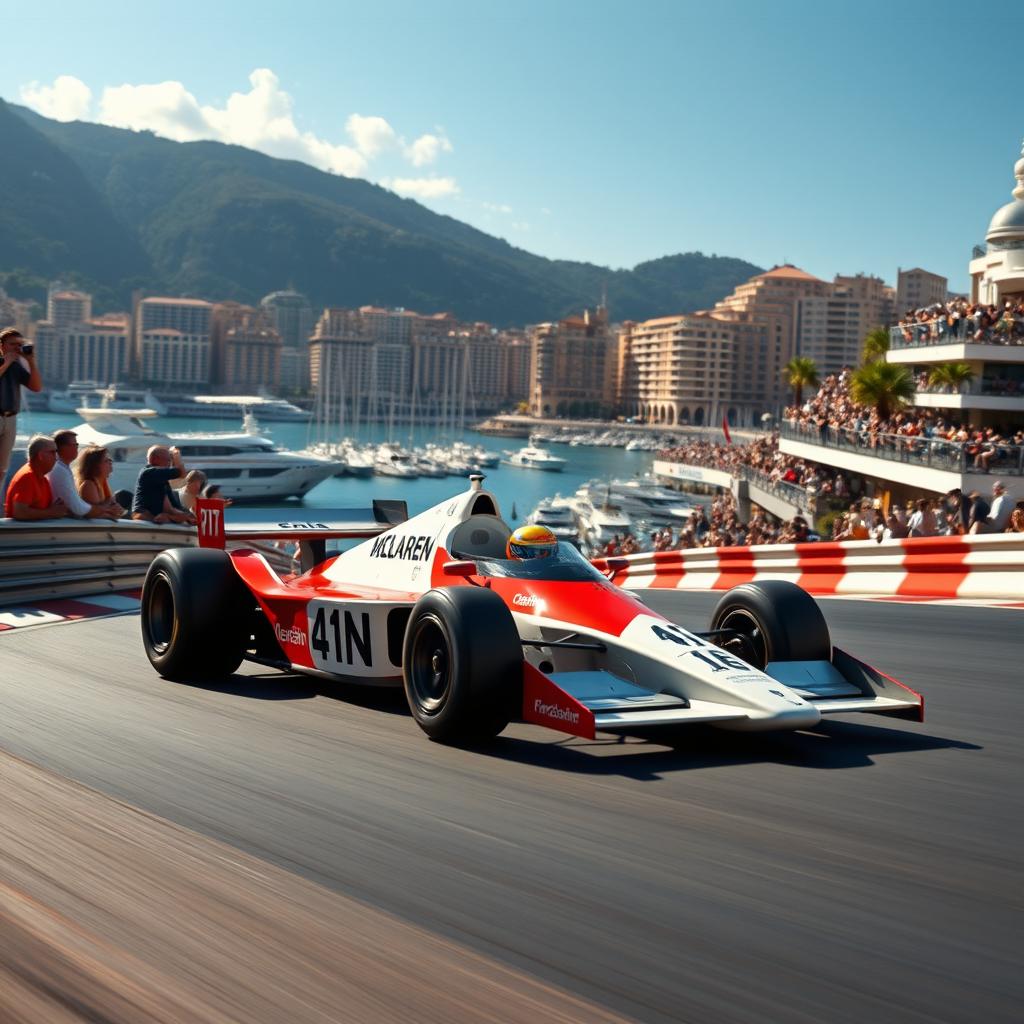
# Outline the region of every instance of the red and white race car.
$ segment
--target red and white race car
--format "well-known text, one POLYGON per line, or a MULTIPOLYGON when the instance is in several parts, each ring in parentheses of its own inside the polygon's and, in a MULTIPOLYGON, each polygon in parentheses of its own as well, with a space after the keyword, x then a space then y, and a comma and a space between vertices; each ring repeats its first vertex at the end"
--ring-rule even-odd
POLYGON ((824 714, 875 712, 923 720, 922 696, 831 645, 828 629, 814 598, 790 582, 745 583, 723 594, 707 631, 692 630, 668 620, 610 581, 614 563, 600 570, 565 543, 551 556, 523 561, 505 557, 510 529, 501 518, 497 501, 474 475, 468 490, 408 520, 402 502, 377 502, 368 510, 316 510, 309 521, 275 520, 272 513, 232 509, 227 522, 222 502, 199 501, 199 548, 165 550, 149 566, 140 616, 146 654, 161 676, 181 680, 228 675, 244 660, 348 682, 403 684, 413 718, 431 738, 469 744, 492 738, 516 718, 591 739, 597 730, 638 730, 703 722, 734 730, 800 729, 815 726, 824 714), (280 576, 262 553, 249 549, 224 550, 227 540, 299 540, 303 571, 280 576), (325 557, 327 539, 364 538, 363 542, 333 557, 325 557))

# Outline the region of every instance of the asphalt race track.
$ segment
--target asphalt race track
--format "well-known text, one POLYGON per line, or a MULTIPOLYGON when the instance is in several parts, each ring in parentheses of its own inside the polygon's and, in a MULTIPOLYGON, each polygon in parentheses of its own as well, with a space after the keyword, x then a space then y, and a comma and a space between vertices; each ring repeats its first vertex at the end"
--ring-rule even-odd
MULTIPOLYGON (((317 682, 251 668, 211 689, 160 681, 141 652, 137 615, 21 630, 0 637, 0 749, 180 827, 175 843, 218 841, 276 871, 278 889, 290 878, 310 892, 412 931, 442 984, 446 964, 465 954, 500 972, 510 1012, 492 1017, 470 1007, 418 1019, 511 1019, 525 986, 533 985, 531 1020, 621 1018, 655 1022, 1008 1022, 1022 1019, 1021 959, 1024 618, 1018 610, 830 601, 822 602, 835 641, 927 695, 924 725, 867 715, 831 721, 812 733, 761 736, 685 730, 650 739, 580 741, 528 726, 514 726, 486 753, 443 748, 424 739, 394 692, 333 690, 317 682)), ((648 603, 688 625, 705 626, 716 596, 648 591, 648 603)), ((350 1019, 384 1019, 368 1010, 350 1019)), ((151 926, 173 928, 173 915, 151 926)))

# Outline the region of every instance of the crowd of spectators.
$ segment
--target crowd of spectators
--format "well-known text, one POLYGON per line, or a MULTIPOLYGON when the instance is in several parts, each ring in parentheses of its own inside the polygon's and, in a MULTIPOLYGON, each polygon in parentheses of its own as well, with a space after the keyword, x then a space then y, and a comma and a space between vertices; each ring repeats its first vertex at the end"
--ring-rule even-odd
POLYGON ((940 453, 952 456, 962 449, 967 464, 976 472, 998 472, 1000 463, 1019 459, 1024 440, 1024 430, 1000 430, 991 426, 985 427, 955 421, 932 409, 913 408, 897 411, 886 417, 881 416, 877 409, 857 404, 850 394, 851 369, 845 368, 838 373, 828 375, 821 384, 817 393, 801 405, 787 408, 784 417, 790 424, 807 433, 817 432, 822 437, 835 433, 851 444, 872 449, 900 445, 909 456, 923 452, 927 441, 947 442, 940 446, 940 453))
POLYGON ((52 435, 36 435, 28 442, 26 462, 12 477, 6 491, 3 510, 6 517, 22 521, 69 518, 131 519, 158 523, 195 524, 194 506, 197 497, 220 497, 220 487, 207 483, 206 475, 200 471, 186 471, 177 448, 156 445, 149 449, 146 466, 140 471, 134 491, 124 490, 112 493, 109 482, 114 463, 106 448, 92 445, 80 451, 76 432, 67 428, 52 435), (182 484, 178 489, 172 488, 173 482, 182 484))
POLYGON ((1006 300, 1002 306, 970 302, 962 297, 907 312, 897 323, 906 345, 923 345, 944 343, 973 343, 1024 344, 1024 301, 1006 300))

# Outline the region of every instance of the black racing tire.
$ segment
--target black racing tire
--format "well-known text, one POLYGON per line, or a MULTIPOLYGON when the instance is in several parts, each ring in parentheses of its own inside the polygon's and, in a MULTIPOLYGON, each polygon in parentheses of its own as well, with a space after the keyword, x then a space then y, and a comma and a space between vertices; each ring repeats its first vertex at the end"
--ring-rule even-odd
POLYGON ((811 595, 792 582, 775 580, 737 585, 724 594, 713 612, 710 629, 732 630, 742 635, 742 640, 712 637, 716 644, 729 650, 735 643, 735 652, 756 667, 762 669, 768 662, 831 660, 832 648, 828 627, 819 606, 811 595))
POLYGON ((515 621, 502 599, 490 589, 466 586, 430 590, 417 601, 407 625, 403 647, 403 681, 409 708, 418 725, 432 740, 457 745, 474 745, 495 738, 518 712, 521 703, 523 662, 522 649, 515 621))
POLYGON ((254 598, 238 576, 226 551, 214 549, 180 548, 163 551, 151 563, 144 584, 141 605, 141 624, 144 647, 150 662, 161 676, 178 681, 201 680, 229 676, 239 667, 250 639, 254 598))

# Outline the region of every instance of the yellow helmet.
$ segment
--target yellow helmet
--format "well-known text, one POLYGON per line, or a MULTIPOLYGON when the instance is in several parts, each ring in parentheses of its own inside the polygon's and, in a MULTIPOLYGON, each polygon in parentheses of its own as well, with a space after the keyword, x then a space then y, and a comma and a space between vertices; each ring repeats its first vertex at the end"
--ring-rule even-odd
POLYGON ((552 531, 545 526, 537 524, 529 524, 518 528, 512 533, 507 544, 506 555, 508 559, 528 559, 548 557, 557 551, 558 539, 552 531))

